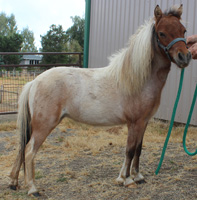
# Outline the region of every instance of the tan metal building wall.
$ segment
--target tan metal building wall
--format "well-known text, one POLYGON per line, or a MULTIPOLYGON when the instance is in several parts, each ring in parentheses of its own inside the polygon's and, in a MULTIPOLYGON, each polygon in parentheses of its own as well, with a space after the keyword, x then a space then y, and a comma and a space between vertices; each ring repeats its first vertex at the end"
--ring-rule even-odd
MULTIPOLYGON (((194 20, 197 19, 197 0, 123 0, 92 0, 91 5, 90 39, 89 48, 89 68, 103 67, 108 65, 108 57, 126 45, 130 36, 136 31, 138 27, 151 17, 153 17, 154 9, 157 4, 164 10, 174 5, 178 5, 183 4, 183 13, 182 17, 183 23, 187 28, 187 35, 197 34, 197 22, 194 20)), ((183 123, 186 123, 195 87, 197 83, 197 61, 192 61, 189 67, 185 71, 182 94, 180 100, 177 110, 175 121, 183 123)), ((166 120, 170 120, 179 83, 180 70, 173 64, 166 84, 162 94, 161 104, 156 115, 157 118, 166 120)), ((190 123, 197 126, 197 104, 194 109, 193 115, 190 123)))

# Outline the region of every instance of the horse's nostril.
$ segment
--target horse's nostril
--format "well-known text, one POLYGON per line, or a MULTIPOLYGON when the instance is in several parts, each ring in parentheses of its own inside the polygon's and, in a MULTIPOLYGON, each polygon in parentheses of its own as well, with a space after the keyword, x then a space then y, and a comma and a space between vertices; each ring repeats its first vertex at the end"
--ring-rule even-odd
POLYGON ((179 52, 178 54, 178 58, 182 61, 184 60, 184 58, 182 54, 182 53, 179 52))

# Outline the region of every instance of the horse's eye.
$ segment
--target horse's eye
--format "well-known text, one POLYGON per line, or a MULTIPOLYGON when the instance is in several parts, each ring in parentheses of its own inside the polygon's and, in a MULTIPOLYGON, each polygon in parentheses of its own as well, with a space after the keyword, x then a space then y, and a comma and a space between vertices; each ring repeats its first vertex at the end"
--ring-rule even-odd
POLYGON ((159 36, 163 38, 167 37, 166 36, 163 32, 159 32, 159 36))

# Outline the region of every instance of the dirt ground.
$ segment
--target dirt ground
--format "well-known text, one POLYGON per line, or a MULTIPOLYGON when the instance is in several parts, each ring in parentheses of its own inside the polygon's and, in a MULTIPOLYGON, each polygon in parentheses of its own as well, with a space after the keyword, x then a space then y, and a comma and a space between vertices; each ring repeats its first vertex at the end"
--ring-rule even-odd
MULTIPOLYGON (((184 151, 182 147, 182 141, 183 127, 178 127, 174 128, 165 156, 163 164, 158 175, 154 173, 158 165, 169 124, 153 121, 149 125, 145 134, 140 165, 140 172, 145 176, 146 183, 133 186, 133 188, 127 188, 117 184, 115 180, 118 175, 123 162, 127 135, 126 127, 100 128, 95 128, 72 122, 65 121, 56 128, 43 144, 37 155, 35 162, 35 177, 37 186, 42 196, 38 199, 75 200, 124 200, 128 199, 141 200, 193 200, 197 199, 197 156, 188 156, 184 151)), ((24 185, 24 181, 23 170, 21 169, 19 179, 20 189, 17 191, 13 191, 8 188, 9 180, 8 175, 10 171, 16 155, 19 135, 14 127, 8 123, 11 128, 4 130, 5 128, 0 129, 0 199, 18 200, 23 199, 37 199, 27 195, 27 189, 24 185)), ((191 127, 187 137, 187 145, 190 150, 194 151, 196 147, 197 135, 197 128, 191 127)))

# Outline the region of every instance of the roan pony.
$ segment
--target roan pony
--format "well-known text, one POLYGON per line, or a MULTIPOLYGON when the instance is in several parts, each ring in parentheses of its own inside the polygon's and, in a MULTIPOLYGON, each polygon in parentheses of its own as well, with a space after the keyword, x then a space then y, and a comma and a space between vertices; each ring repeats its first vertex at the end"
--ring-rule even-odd
POLYGON ((126 150, 126 156, 117 181, 127 186, 135 182, 144 181, 144 177, 139 173, 139 158, 141 153, 143 136, 149 119, 153 116, 159 106, 161 93, 166 81, 171 66, 171 62, 175 63, 179 68, 183 68, 187 66, 191 59, 191 53, 188 51, 184 37, 186 30, 180 21, 182 13, 182 5, 179 7, 174 7, 163 13, 158 5, 153 12, 155 17, 140 27, 135 34, 131 36, 128 46, 111 57, 109 65, 107 67, 95 69, 85 69, 61 67, 49 69, 30 82, 25 85, 19 99, 18 122, 21 135, 21 142, 18 154, 10 175, 11 180, 10 189, 17 189, 18 185, 18 176, 21 165, 24 164, 25 177, 25 181, 28 187, 28 194, 32 194, 36 196, 41 195, 35 186, 34 175, 34 158, 39 148, 53 129, 57 126, 64 117, 68 117, 77 121, 93 125, 110 125, 127 124, 128 128, 128 136, 126 150))

